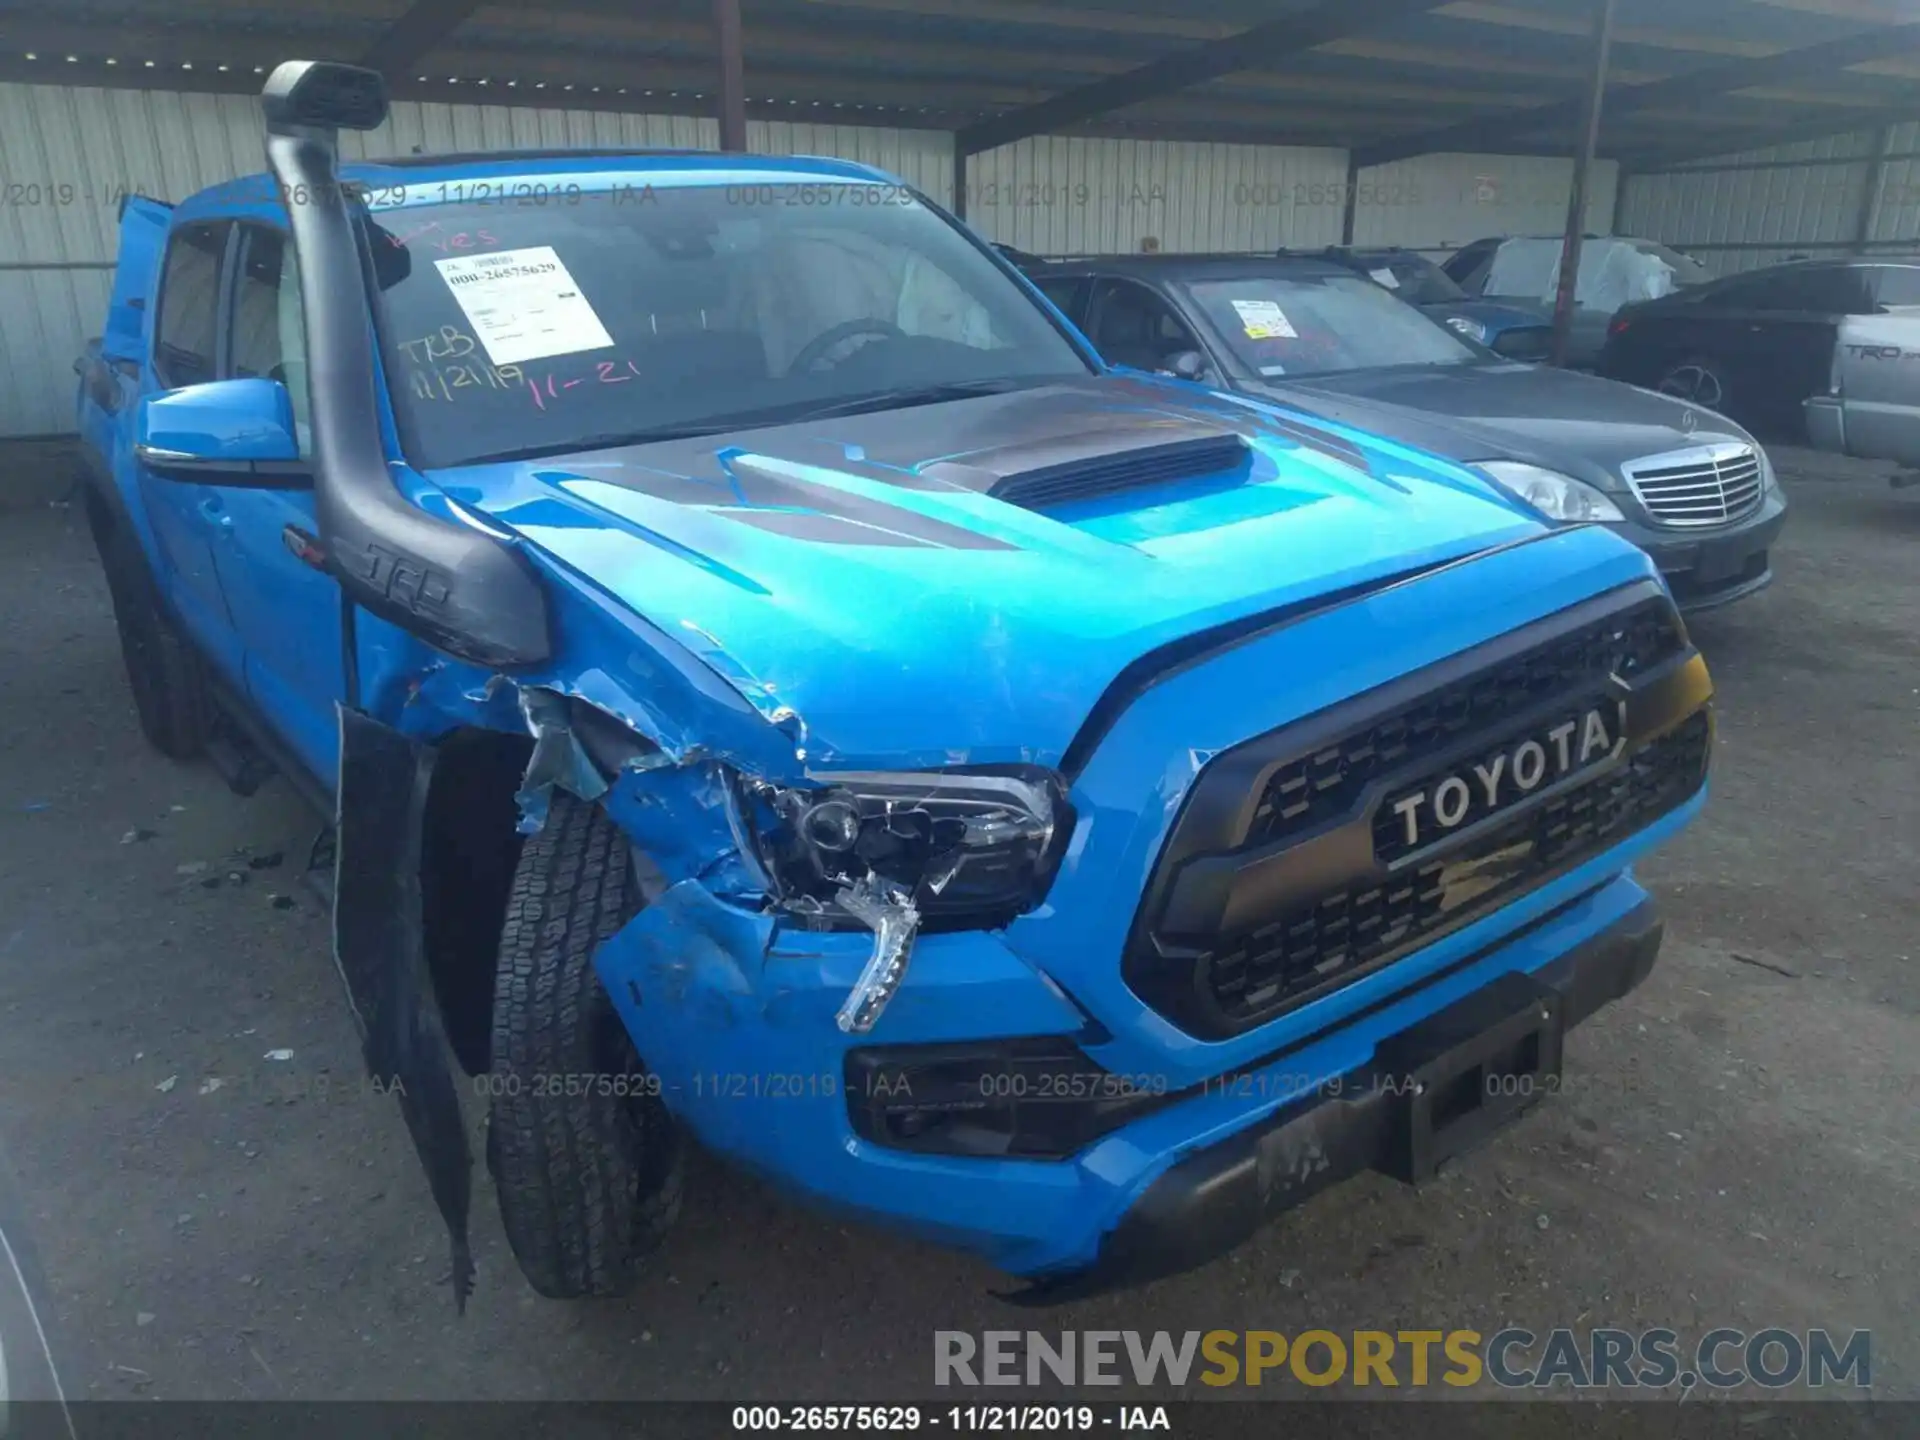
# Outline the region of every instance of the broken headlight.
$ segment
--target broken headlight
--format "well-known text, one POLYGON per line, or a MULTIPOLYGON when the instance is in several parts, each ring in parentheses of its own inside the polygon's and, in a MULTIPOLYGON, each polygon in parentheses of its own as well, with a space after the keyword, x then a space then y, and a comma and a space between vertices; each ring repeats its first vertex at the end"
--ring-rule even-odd
POLYGON ((858 925, 865 918, 844 904, 848 895, 889 895, 911 903, 925 929, 988 928, 1006 922, 1035 903, 1049 884, 1072 824, 1059 777, 1043 770, 1023 769, 1000 772, 839 772, 817 787, 758 786, 764 807, 757 845, 788 910, 832 922, 842 914, 858 925))

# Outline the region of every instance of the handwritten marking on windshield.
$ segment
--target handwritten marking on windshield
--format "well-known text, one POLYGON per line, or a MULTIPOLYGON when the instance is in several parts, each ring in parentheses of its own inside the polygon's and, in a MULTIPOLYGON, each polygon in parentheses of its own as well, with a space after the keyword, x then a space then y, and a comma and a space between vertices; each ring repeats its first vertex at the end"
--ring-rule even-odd
POLYGON ((410 389, 420 399, 453 401, 453 391, 466 388, 510 389, 525 383, 525 378, 517 365, 496 367, 484 362, 476 362, 469 364, 454 364, 417 369, 410 372, 410 389))
POLYGON ((536 407, 544 411, 548 401, 561 399, 564 392, 585 383, 610 384, 625 383, 643 374, 631 359, 622 361, 596 361, 597 375, 590 382, 585 376, 561 381, 551 372, 528 380, 528 388, 536 407), (619 373, 623 369, 628 373, 619 373))

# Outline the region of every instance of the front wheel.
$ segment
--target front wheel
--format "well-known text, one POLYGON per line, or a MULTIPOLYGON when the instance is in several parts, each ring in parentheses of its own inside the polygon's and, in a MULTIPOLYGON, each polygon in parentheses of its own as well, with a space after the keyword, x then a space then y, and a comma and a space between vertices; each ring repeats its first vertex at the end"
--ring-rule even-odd
POLYGON ((644 1253, 654 1247, 678 1216, 685 1149, 592 965, 594 951, 640 909, 626 839, 598 807, 555 792, 544 828, 525 842, 516 871, 499 949, 493 1012, 487 1164, 494 1175, 506 1234, 521 1269, 537 1292, 554 1299, 619 1296, 632 1288, 644 1253))
POLYGON ((1719 361, 1705 355, 1692 355, 1668 368, 1655 387, 1660 392, 1719 413, 1725 413, 1733 395, 1732 388, 1724 367, 1719 361))

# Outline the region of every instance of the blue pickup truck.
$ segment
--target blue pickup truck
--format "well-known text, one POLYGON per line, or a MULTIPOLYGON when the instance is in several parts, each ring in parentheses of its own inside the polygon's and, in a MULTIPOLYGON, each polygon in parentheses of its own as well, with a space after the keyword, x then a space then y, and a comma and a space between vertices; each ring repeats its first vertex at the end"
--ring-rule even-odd
POLYGON ((337 129, 377 126, 387 103, 376 75, 342 65, 289 61, 265 85, 267 176, 218 185, 175 206, 129 201, 105 335, 79 365, 87 499, 145 735, 169 757, 211 756, 241 789, 276 769, 324 811, 334 835, 334 954, 373 1075, 395 1095, 452 1238, 456 1298, 466 1301, 472 1165, 461 1101, 478 1094, 505 1235, 533 1288, 556 1298, 624 1292, 675 1215, 688 1143, 701 1143, 821 1205, 979 1253, 1049 1300, 1176 1272, 1233 1246, 1270 1215, 1367 1168, 1416 1182, 1551 1088, 1566 1030, 1643 980, 1662 927, 1630 867, 1703 804, 1711 733, 1709 677, 1650 559, 1599 526, 1557 526, 1464 467, 1284 407, 1113 370, 1000 255, 899 180, 844 161, 661 151, 445 155, 339 167, 337 129))

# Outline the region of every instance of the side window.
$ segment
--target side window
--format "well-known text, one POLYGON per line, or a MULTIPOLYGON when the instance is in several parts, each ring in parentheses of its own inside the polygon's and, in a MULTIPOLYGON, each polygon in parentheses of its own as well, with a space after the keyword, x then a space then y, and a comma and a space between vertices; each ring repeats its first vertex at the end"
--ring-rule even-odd
POLYGON ((185 224, 176 230, 168 242, 161 283, 153 365, 163 385, 172 388, 208 382, 216 378, 218 305, 222 261, 229 225, 225 222, 185 224))
POLYGON ((1715 294, 1730 296, 1716 301, 1721 308, 1739 308, 1801 314, 1873 314, 1864 279, 1864 272, 1853 267, 1815 265, 1758 274, 1715 294))
POLYGON ((301 455, 310 453, 309 405, 305 334, 296 258, 285 234, 276 230, 250 225, 244 227, 233 302, 228 371, 232 378, 261 377, 281 381, 289 390, 301 455))
POLYGON ((1034 285, 1076 325, 1084 324, 1086 316, 1083 302, 1088 286, 1084 277, 1065 276, 1034 279, 1034 285))
POLYGON ((1880 312, 1901 312, 1920 307, 1920 266, 1887 265, 1872 267, 1868 272, 1874 279, 1876 307, 1880 312))
POLYGON ((1698 295, 1697 304, 1710 309, 1733 310, 1772 308, 1771 297, 1774 291, 1774 281, 1768 277, 1736 279, 1713 285, 1698 295))
POLYGON ((1191 331, 1165 301, 1144 286, 1128 281, 1104 280, 1095 287, 1090 337, 1099 351, 1111 363, 1150 371, 1165 369, 1168 358, 1181 351, 1202 349, 1191 331))

